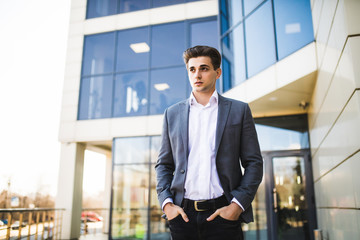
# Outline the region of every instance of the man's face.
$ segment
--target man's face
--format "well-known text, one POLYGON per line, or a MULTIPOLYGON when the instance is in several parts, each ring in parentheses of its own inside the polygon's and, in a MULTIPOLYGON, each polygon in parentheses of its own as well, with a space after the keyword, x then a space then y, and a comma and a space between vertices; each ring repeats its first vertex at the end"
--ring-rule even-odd
POLYGON ((206 56, 199 56, 201 57, 193 58, 189 59, 187 66, 188 74, 190 83, 192 87, 194 93, 198 92, 205 93, 212 93, 215 89, 216 80, 220 77, 221 73, 221 69, 219 68, 215 70, 211 62, 211 58, 206 56))

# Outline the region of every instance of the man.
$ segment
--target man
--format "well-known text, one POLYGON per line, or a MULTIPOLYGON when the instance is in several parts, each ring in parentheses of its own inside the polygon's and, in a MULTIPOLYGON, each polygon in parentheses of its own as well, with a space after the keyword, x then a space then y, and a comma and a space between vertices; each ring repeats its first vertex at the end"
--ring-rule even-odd
POLYGON ((263 176, 263 163, 251 111, 246 103, 226 98, 218 94, 215 89, 216 81, 221 76, 221 55, 215 48, 204 46, 196 46, 186 50, 183 55, 192 89, 191 98, 170 107, 165 111, 161 146, 156 166, 158 199, 169 222, 172 240, 189 240, 194 239, 219 240, 244 239, 240 223, 253 221, 251 203, 263 176), (241 166, 246 170, 242 173, 241 166))

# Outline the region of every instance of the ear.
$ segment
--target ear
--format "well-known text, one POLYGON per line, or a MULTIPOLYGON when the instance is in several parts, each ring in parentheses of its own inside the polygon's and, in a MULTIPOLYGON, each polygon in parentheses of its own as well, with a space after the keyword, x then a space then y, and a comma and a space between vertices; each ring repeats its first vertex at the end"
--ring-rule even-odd
POLYGON ((217 74, 216 79, 220 78, 222 71, 220 67, 217 69, 216 68, 216 72, 217 74))

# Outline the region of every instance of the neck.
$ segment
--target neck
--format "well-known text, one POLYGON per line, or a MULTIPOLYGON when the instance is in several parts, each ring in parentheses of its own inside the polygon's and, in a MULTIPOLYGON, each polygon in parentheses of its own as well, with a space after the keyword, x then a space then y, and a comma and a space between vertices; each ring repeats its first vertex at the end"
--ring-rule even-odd
POLYGON ((198 103, 204 106, 207 105, 214 91, 204 92, 199 92, 193 91, 193 94, 195 98, 198 103))

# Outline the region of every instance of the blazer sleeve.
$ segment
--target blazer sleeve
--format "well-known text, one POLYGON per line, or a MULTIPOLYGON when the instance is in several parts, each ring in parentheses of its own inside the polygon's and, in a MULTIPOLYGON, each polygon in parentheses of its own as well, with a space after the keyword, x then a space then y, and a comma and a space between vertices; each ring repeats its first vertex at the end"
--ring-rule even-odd
POLYGON ((166 198, 174 198, 170 190, 171 184, 173 178, 173 174, 175 169, 172 152, 171 145, 169 137, 168 126, 167 110, 165 110, 164 117, 162 134, 161 145, 159 152, 158 159, 155 167, 157 179, 157 186, 156 188, 159 202, 161 207, 166 198))
POLYGON ((254 122, 249 106, 246 103, 245 112, 243 118, 243 123, 241 131, 240 140, 240 158, 241 164, 244 169, 244 174, 241 180, 241 184, 235 189, 230 193, 241 203, 246 210, 250 205, 254 198, 259 185, 261 183, 263 175, 263 160, 262 158, 258 140, 254 122))

